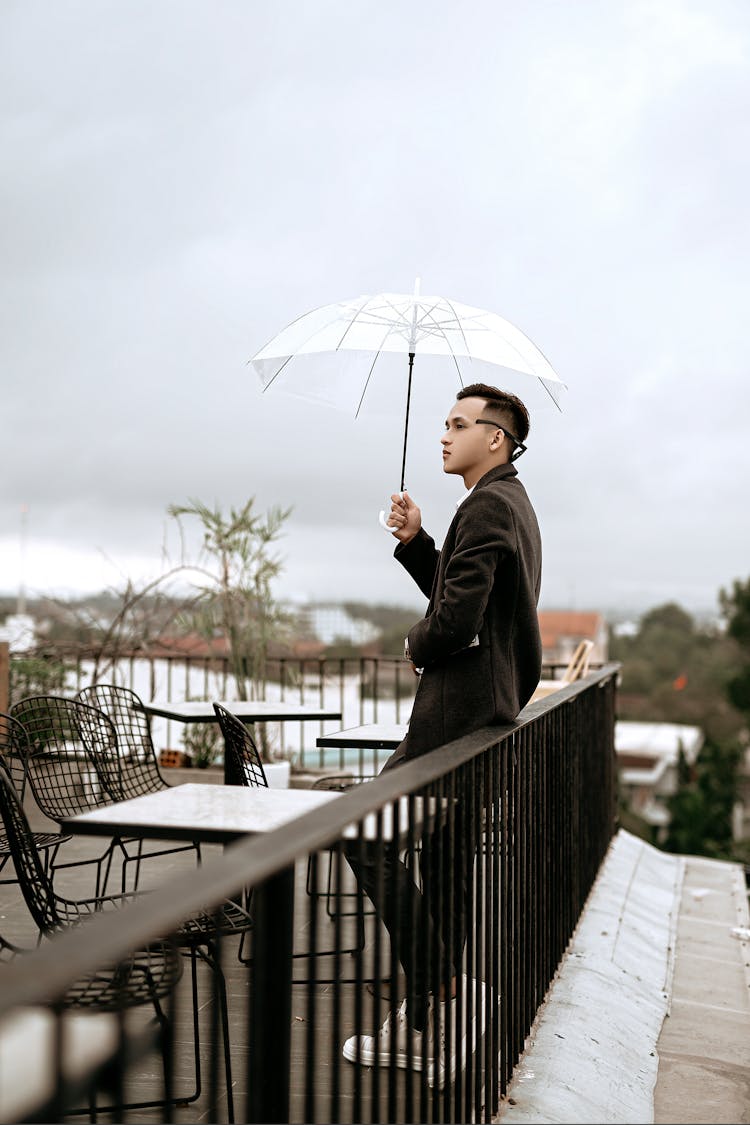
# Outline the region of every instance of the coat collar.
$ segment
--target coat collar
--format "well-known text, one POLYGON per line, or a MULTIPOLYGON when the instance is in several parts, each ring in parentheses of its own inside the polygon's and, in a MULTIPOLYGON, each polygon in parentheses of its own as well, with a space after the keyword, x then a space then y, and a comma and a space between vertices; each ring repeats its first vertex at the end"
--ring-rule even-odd
POLYGON ((506 463, 491 469, 478 480, 473 488, 476 490, 496 480, 505 479, 511 479, 517 476, 517 471, 511 462, 506 463))

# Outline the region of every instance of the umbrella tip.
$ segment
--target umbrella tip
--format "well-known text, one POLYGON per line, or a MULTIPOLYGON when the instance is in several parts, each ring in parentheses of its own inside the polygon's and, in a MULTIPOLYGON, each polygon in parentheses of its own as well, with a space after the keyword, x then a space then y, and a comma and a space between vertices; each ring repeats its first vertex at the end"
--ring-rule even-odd
POLYGON ((418 298, 420 294, 421 281, 421 277, 417 276, 415 280, 414 291, 414 297, 418 298))

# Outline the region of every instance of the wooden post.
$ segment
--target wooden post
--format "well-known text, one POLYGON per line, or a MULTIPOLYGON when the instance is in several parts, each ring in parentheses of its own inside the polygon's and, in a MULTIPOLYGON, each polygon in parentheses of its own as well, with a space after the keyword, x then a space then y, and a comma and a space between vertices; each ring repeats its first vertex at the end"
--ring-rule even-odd
POLYGON ((0 641, 0 712, 8 712, 10 700, 10 664, 9 643, 6 641, 0 641))

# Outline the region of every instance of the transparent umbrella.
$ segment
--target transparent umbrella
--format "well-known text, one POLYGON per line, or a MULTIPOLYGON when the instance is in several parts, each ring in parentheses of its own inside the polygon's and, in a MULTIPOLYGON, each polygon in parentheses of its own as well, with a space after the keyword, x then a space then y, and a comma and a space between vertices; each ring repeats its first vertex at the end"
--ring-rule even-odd
POLYGON ((264 391, 273 387, 349 410, 357 416, 368 401, 394 393, 394 358, 408 356, 408 363, 399 359, 397 375, 405 401, 403 445, 400 490, 404 490, 409 419, 415 358, 422 355, 433 357, 428 368, 447 370, 459 388, 479 381, 501 381, 505 389, 515 390, 523 397, 539 393, 559 409, 565 386, 537 346, 515 326, 497 314, 471 307, 440 296, 422 296, 418 278, 412 295, 386 293, 362 296, 317 308, 298 317, 249 360, 262 381, 264 391), (491 373, 486 368, 499 369, 491 373))

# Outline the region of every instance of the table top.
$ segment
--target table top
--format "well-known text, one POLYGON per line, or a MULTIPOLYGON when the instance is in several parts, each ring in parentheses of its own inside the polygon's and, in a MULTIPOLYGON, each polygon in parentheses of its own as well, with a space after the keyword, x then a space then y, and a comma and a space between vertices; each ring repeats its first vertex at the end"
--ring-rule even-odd
MULTIPOLYGON (((342 796, 341 792, 309 789, 278 789, 187 783, 85 813, 61 818, 60 831, 81 835, 131 837, 215 843, 229 843, 241 837, 271 831, 342 796)), ((409 797, 402 797, 385 807, 379 817, 374 813, 366 814, 361 831, 364 839, 393 839, 394 830, 400 839, 406 838, 409 830, 409 797)), ((445 800, 414 798, 413 803, 413 826, 415 831, 420 830, 424 816, 442 815, 445 800)), ((354 823, 343 830, 343 838, 356 839, 360 829, 354 823)))
MULTIPOLYGON (((325 719, 341 721, 343 712, 339 709, 292 701, 242 700, 217 700, 223 707, 244 722, 292 720, 321 720, 325 719)), ((150 715, 185 722, 214 722, 218 721, 213 708, 213 701, 172 701, 159 699, 143 703, 143 710, 150 715)))
POLYGON ((140 837, 144 838, 226 843, 244 836, 271 831, 316 808, 340 797, 341 793, 304 789, 278 789, 186 783, 88 812, 64 818, 60 822, 61 831, 82 835, 140 837))
POLYGON ((377 749, 396 749, 405 738, 408 728, 408 723, 373 723, 356 727, 346 728, 316 737, 316 746, 323 747, 377 749))

